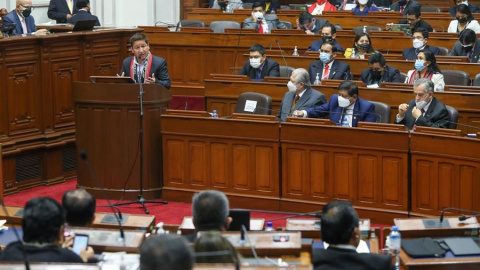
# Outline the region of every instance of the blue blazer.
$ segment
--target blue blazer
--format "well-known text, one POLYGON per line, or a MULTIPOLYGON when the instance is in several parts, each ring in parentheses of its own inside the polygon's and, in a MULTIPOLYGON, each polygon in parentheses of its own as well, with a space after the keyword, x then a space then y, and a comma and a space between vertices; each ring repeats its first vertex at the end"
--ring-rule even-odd
MULTIPOLYGON (((338 124, 340 121, 340 117, 342 113, 343 108, 338 106, 338 94, 333 94, 327 103, 323 104, 323 105, 307 109, 306 111, 309 118, 320 118, 325 116, 328 114, 331 121, 338 124)), ((359 97, 355 103, 353 111, 352 123, 352 127, 357 127, 359 121, 368 122, 377 122, 377 116, 375 112, 375 108, 374 104, 359 97)))
POLYGON ((38 31, 37 30, 33 16, 30 16, 25 19, 28 33, 23 33, 23 30, 21 22, 18 15, 16 14, 16 10, 14 10, 10 12, 4 17, 4 19, 2 27, 2 32, 4 28, 5 27, 13 24, 16 24, 16 28, 13 30, 13 34, 21 35, 22 34, 26 34, 34 32, 38 31))
POLYGON ((67 23, 74 24, 78 21, 95 20, 97 21, 95 25, 98 26, 100 26, 100 24, 97 16, 93 15, 90 13, 84 10, 79 10, 73 17, 68 20, 67 19, 67 23))

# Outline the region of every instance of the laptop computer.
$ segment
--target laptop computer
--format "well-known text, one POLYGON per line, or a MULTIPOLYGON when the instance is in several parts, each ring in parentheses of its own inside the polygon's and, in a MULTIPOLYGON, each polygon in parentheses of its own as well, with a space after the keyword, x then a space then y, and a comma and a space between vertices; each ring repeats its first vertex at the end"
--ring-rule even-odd
POLYGON ((403 31, 407 36, 411 36, 411 28, 410 24, 387 24, 387 30, 389 27, 389 31, 403 31))
POLYGON ((448 238, 444 239, 444 241, 448 246, 449 247, 451 252, 456 256, 465 256, 480 255, 480 248, 478 244, 471 238, 465 237, 461 238, 448 238))
POLYGON ((246 210, 230 210, 229 215, 232 219, 232 221, 228 229, 228 231, 241 231, 241 228, 243 224, 248 232, 249 230, 250 232, 250 211, 246 210))
POLYGON ((98 20, 80 20, 76 22, 72 31, 89 31, 93 30, 94 27, 97 21, 98 20))

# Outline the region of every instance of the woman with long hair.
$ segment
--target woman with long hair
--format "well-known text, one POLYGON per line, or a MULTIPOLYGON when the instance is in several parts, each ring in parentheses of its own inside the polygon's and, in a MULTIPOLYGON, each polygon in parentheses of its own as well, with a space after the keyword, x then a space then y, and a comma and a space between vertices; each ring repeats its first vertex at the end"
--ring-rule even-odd
POLYGON ((453 33, 460 33, 465 29, 470 29, 474 31, 476 32, 474 33, 480 33, 480 26, 477 20, 475 20, 470 9, 467 5, 463 4, 461 4, 456 7, 456 19, 451 21, 448 28, 448 32, 453 33))
POLYGON ((368 16, 370 11, 378 11, 378 8, 374 6, 372 6, 373 2, 373 0, 356 0, 356 7, 352 9, 352 11, 355 15, 360 16, 368 16))
POLYGON ((347 48, 344 54, 345 58, 359 59, 366 59, 366 54, 370 54, 375 52, 372 45, 371 40, 371 39, 367 33, 363 33, 361 34, 356 36, 353 44, 353 48, 347 48))
POLYGON ((445 86, 444 77, 436 62, 435 55, 431 51, 427 50, 421 50, 418 55, 414 65, 415 69, 408 71, 407 77, 404 83, 414 84, 416 80, 422 78, 426 78, 431 80, 434 84, 434 91, 443 91, 445 86))

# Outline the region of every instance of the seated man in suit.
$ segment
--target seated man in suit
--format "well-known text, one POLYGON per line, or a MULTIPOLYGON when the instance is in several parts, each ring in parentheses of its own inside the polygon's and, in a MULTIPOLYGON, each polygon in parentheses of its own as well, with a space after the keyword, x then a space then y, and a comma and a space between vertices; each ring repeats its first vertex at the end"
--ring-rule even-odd
POLYGON ((345 51, 344 48, 337 42, 336 37, 336 29, 334 25, 330 24, 325 24, 327 25, 324 25, 321 31, 321 40, 317 40, 312 42, 307 51, 320 51, 321 45, 326 42, 332 42, 334 43, 336 47, 338 52, 342 52, 342 55, 345 51))
POLYGON ((421 19, 421 12, 420 7, 412 7, 405 11, 406 17, 406 19, 402 20, 399 21, 399 24, 410 24, 411 33, 418 31, 417 29, 420 28, 425 29, 429 32, 433 32, 433 29, 430 24, 421 19))
POLYGON ((252 7, 252 11, 251 16, 245 19, 243 23, 243 29, 256 29, 260 33, 270 33, 272 29, 285 29, 287 28, 284 24, 280 22, 276 14, 270 14, 266 15, 265 6, 265 2, 255 2, 252 7))
POLYGON ((408 104, 404 103, 399 105, 399 111, 396 117, 395 124, 403 124, 410 130, 415 130, 417 126, 422 126, 442 128, 448 128, 449 115, 445 105, 440 101, 434 97, 434 85, 432 81, 425 78, 421 78, 414 82, 414 93, 415 99, 411 100, 408 104))
POLYGON ((361 80, 369 87, 377 87, 381 86, 382 82, 389 82, 404 83, 402 82, 399 70, 393 67, 387 65, 386 60, 380 52, 378 52, 371 55, 368 60, 369 68, 363 70, 361 76, 361 80))
POLYGON ((318 35, 323 27, 324 25, 329 24, 329 21, 327 20, 315 18, 314 16, 307 12, 305 12, 300 14, 298 19, 297 20, 297 29, 301 29, 301 30, 305 31, 306 34, 313 35, 318 35))
POLYGON ((358 253, 356 249, 360 241, 359 217, 349 201, 332 201, 322 208, 322 213, 321 224, 323 241, 329 244, 328 249, 312 249, 312 263, 315 270, 336 270, 344 269, 367 270, 389 270, 394 269, 391 256, 378 254, 366 253, 358 253))
POLYGON ((263 80, 265 76, 269 76, 278 77, 280 76, 279 64, 276 62, 268 58, 265 54, 265 48, 261 45, 256 44, 252 45, 249 51, 250 59, 244 65, 238 74, 239 75, 246 75, 253 80, 263 80))
POLYGON ((32 8, 32 0, 16 0, 16 8, 7 14, 3 19, 2 32, 7 32, 6 29, 15 25, 15 27, 11 33, 17 35, 22 35, 31 34, 38 35, 47 34, 48 32, 47 30, 43 29, 37 31, 34 18, 31 14, 32 8))
POLYGON ((476 34, 473 30, 469 29, 464 29, 461 33, 457 42, 456 40, 454 47, 450 53, 451 56, 467 56, 471 63, 475 63, 479 62, 480 56, 479 58, 480 52, 480 43, 477 38, 476 34))
POLYGON ((195 233, 190 235, 184 236, 192 243, 196 240, 197 232, 204 231, 226 231, 233 219, 229 215, 229 201, 225 194, 219 191, 213 190, 206 190, 194 195, 192 201, 192 207, 193 223, 195 227, 195 233))
POLYGON ((298 117, 321 118, 329 115, 330 120, 338 125, 350 127, 357 127, 359 121, 368 122, 377 122, 377 115, 375 112, 375 107, 373 103, 364 100, 359 97, 358 85, 351 81, 343 81, 338 87, 338 94, 333 94, 328 102, 320 106, 314 107, 304 110, 300 110, 294 111, 293 115, 298 117))
POLYGON ((56 20, 56 23, 66 23, 66 21, 72 17, 72 16, 78 12, 78 9, 75 4, 76 1, 72 0, 50 0, 50 1, 47 14, 49 19, 56 20))
POLYGON ((418 2, 414 0, 398 0, 397 2, 392 4, 390 7, 390 9, 391 11, 400 12, 401 15, 405 16, 408 9, 412 8, 416 8, 420 9, 421 8, 421 4, 418 2))
POLYGON ((402 53, 402 56, 407 60, 415 61, 417 58, 418 53, 423 50, 427 50, 431 51, 434 55, 438 55, 440 51, 439 52, 439 48, 434 46, 430 46, 427 44, 429 36, 429 32, 426 29, 422 28, 417 28, 415 32, 413 32, 412 37, 412 39, 413 47, 409 48, 405 48, 402 53))
POLYGON ((180 236, 174 235, 165 234, 156 236, 150 238, 143 243, 140 249, 140 270, 156 270, 160 269, 165 270, 175 270, 180 269, 185 270, 189 270, 193 269, 194 259, 194 255, 192 250, 189 246, 185 239, 180 236))
POLYGON ((95 215, 96 199, 89 193, 84 189, 75 189, 77 190, 72 190, 65 193, 62 198, 62 205, 65 210, 65 216, 66 222, 69 226, 80 227, 90 227, 93 223, 95 219, 95 215))
POLYGON ((96 20, 96 26, 100 26, 100 23, 97 16, 91 14, 90 11, 90 1, 88 0, 78 0, 76 3, 76 7, 78 8, 78 12, 71 17, 71 18, 67 20, 67 23, 74 24, 78 21, 95 20, 96 20))
POLYGON ((280 110, 276 117, 282 121, 286 121, 287 116, 291 116, 291 113, 296 110, 302 110, 313 107, 316 107, 326 103, 326 96, 322 93, 318 91, 311 88, 311 84, 309 75, 306 69, 300 68, 294 70, 287 85, 289 91, 285 93, 280 106, 280 110))
POLYGON ((467 0, 453 0, 454 6, 453 6, 449 8, 449 12, 452 17, 456 17, 457 7, 457 5, 463 4, 468 6, 471 12, 474 13, 480 13, 480 11, 479 6, 468 2, 467 0))
POLYGON ((337 48, 333 42, 327 42, 322 44, 320 52, 320 60, 310 63, 309 67, 309 71, 311 82, 313 84, 318 74, 320 80, 331 79, 348 80, 351 78, 350 67, 349 65, 341 61, 335 60, 336 56, 337 48))
POLYGON ((170 86, 170 80, 168 72, 166 60, 160 57, 154 56, 150 53, 149 41, 145 34, 141 33, 135 33, 130 40, 130 44, 133 56, 127 57, 123 62, 121 74, 120 76, 124 76, 131 77, 134 81, 148 84, 153 83, 160 84, 169 90, 170 86))

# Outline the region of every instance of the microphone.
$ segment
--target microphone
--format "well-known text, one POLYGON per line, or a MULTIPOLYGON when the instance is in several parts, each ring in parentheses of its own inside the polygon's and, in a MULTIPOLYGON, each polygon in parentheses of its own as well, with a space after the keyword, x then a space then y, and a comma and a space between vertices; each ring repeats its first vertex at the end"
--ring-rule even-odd
MULTIPOLYGON (((12 226, 12 227, 16 240, 20 243, 21 247, 22 254, 24 258, 25 269, 28 270, 30 270, 30 265, 27 254, 25 250, 24 242, 22 240, 19 235, 16 227, 14 226, 12 226)), ((5 217, 7 221, 8 224, 13 224, 13 222, 11 220, 10 216, 4 203, 4 202, 0 197, 0 200, 2 200, 0 203, 2 208, 5 213, 5 217)))
POLYGON ((464 221, 470 218, 476 217, 475 218, 480 216, 480 213, 478 213, 474 215, 466 216, 464 215, 459 217, 459 221, 464 221))
POLYGON ((361 22, 364 22, 369 24, 378 26, 382 26, 382 29, 385 25, 384 24, 373 21, 372 21, 365 19, 362 18, 358 20, 361 22))
MULTIPOLYGON (((285 64, 285 66, 289 66, 288 65, 285 58, 283 51, 281 48, 280 44, 278 39, 276 39, 276 43, 281 53, 283 60, 285 64)), ((291 73, 289 73, 288 76, 289 78, 291 75, 291 73)))
POLYGON ((249 236, 247 231, 244 225, 242 223, 241 228, 241 229, 245 235, 251 250, 254 257, 257 263, 257 265, 260 265, 259 259, 253 244, 252 243, 249 236))
POLYGON ((159 24, 164 25, 167 27, 174 27, 179 24, 174 24, 161 21, 157 21, 157 23, 156 21, 154 25, 155 27, 159 24))
POLYGON ((302 213, 292 214, 292 215, 284 217, 267 220, 264 222, 271 222, 280 220, 287 219, 295 217, 304 216, 309 216, 319 218, 321 218, 321 211, 312 211, 314 212, 302 213))
POLYGON ((182 104, 181 104, 174 109, 177 110, 181 110, 183 107, 183 110, 187 110, 188 108, 188 102, 186 101, 182 104))
POLYGON ((91 165, 88 160, 87 153, 84 151, 80 151, 80 156, 83 161, 86 165, 88 169, 90 174, 94 180, 96 184, 100 188, 102 195, 107 202, 108 206, 111 208, 112 212, 118 223, 119 227, 120 235, 120 239, 124 244, 125 246, 125 236, 121 220, 115 211, 113 206, 109 199, 104 187, 98 179, 91 165))
MULTIPOLYGON (((475 215, 479 213, 476 211, 469 210, 467 209, 463 209, 451 207, 446 207, 448 208, 444 208, 441 212, 440 219, 440 223, 442 223, 444 219, 444 212, 448 210, 453 210, 461 212, 465 212, 470 213, 475 215)), ((460 221, 460 216, 459 219, 460 221)))
POLYGON ((243 28, 241 27, 239 32, 238 35, 237 45, 236 46, 234 59, 232 75, 235 75, 236 65, 238 53, 239 48, 240 44, 242 30, 243 28))
POLYGON ((13 31, 16 27, 16 23, 11 23, 9 24, 3 25, 1 30, 4 34, 7 37, 13 33, 13 31))
MULTIPOLYGON (((119 215, 120 220, 124 219, 123 218, 122 212, 121 211, 117 206, 111 205, 111 207, 113 207, 117 212, 118 217, 119 215)), ((105 205, 100 205, 102 206, 96 206, 99 207, 110 207, 109 205, 103 206, 105 205)))
POLYGON ((475 129, 480 130, 480 127, 470 125, 464 124, 457 122, 447 121, 447 123, 449 123, 462 126, 471 128, 475 129))

